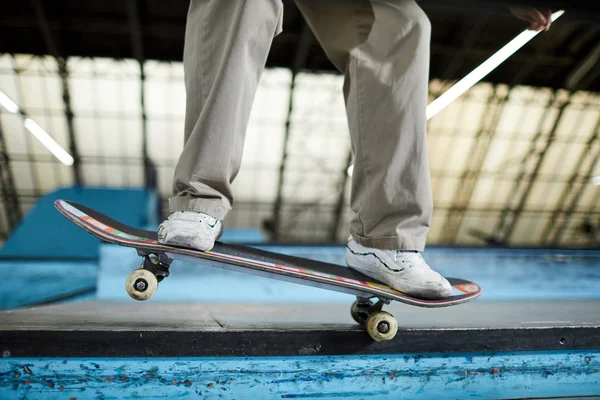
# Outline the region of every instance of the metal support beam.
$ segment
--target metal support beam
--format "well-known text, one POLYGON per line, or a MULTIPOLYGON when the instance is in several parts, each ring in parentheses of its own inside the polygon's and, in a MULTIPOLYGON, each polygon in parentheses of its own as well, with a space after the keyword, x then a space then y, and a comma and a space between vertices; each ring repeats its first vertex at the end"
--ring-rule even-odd
POLYGON ((485 113, 482 118, 481 126, 474 139, 473 144, 469 153, 472 155, 468 160, 461 178, 454 195, 451 208, 447 215, 442 229, 443 235, 441 242, 451 243, 457 240, 463 220, 480 177, 481 170, 487 156, 496 133, 495 129, 501 116, 509 94, 499 99, 496 93, 497 87, 492 96, 485 113))
POLYGON ((336 206, 334 210, 334 215, 329 234, 329 241, 337 241, 337 234, 340 227, 342 221, 343 213, 346 197, 346 189, 349 176, 348 173, 348 169, 352 162, 353 153, 351 149, 349 150, 345 165, 342 171, 338 185, 338 190, 339 194, 338 199, 336 206))
POLYGON ((600 61, 600 42, 598 42, 588 55, 579 61, 577 65, 573 70, 568 76, 565 82, 565 87, 571 90, 576 90, 581 89, 581 84, 585 79, 587 75, 594 71, 598 69, 598 64, 600 61))
POLYGON ((4 209, 4 213, 6 217, 8 232, 11 232, 18 224, 23 217, 19 202, 18 195, 14 182, 14 177, 13 172, 10 166, 10 159, 8 153, 1 122, 0 124, 0 190, 2 197, 4 209))
POLYGON ((149 156, 148 145, 147 115, 145 103, 145 58, 143 48, 143 34, 140 19, 138 0, 127 0, 127 4, 130 36, 133 55, 138 62, 140 73, 140 103, 142 127, 142 154, 144 166, 144 183, 146 187, 154 190, 157 186, 157 173, 156 168, 149 156))
POLYGON ((37 22, 48 51, 55 59, 57 63, 62 87, 62 97, 65 109, 65 115, 67 124, 69 143, 69 150, 74 160, 72 168, 75 185, 79 186, 83 184, 83 179, 81 171, 81 163, 77 143, 74 124, 74 114, 72 110, 69 83, 69 75, 66 57, 63 53, 59 45, 58 40, 54 37, 44 10, 41 0, 31 0, 36 13, 37 22))
POLYGON ((294 94, 297 74, 306 64, 311 44, 313 43, 314 38, 308 25, 304 21, 302 32, 292 70, 292 77, 290 85, 290 92, 288 108, 288 112, 285 124, 285 132, 283 144, 282 159, 280 165, 277 192, 272 214, 272 220, 268 224, 272 229, 273 240, 279 240, 281 233, 281 212, 283 200, 283 189, 285 181, 285 175, 289 150, 289 146, 292 116, 294 107, 294 94))
POLYGON ((485 27, 490 17, 486 15, 477 20, 473 25, 465 38, 461 38, 461 47, 455 48, 455 52, 449 53, 451 60, 445 69, 441 77, 444 80, 453 79, 467 56, 472 50, 481 33, 485 27))
MULTIPOLYGON (((441 79, 447 82, 454 78, 458 70, 471 50, 489 18, 484 16, 482 19, 477 21, 472 27, 459 48, 455 49, 456 51, 448 54, 444 57, 450 57, 450 61, 447 66, 441 74, 441 79)), ((446 165, 446 159, 453 154, 449 151, 446 151, 438 162, 442 165, 446 165)), ((438 98, 449 85, 445 84, 440 86, 437 92, 433 95, 438 98)), ((444 179, 437 179, 438 183, 434 187, 432 184, 432 189, 435 194, 439 188, 439 186, 444 184, 444 179)), ((464 103, 459 106, 458 114, 462 113, 464 109, 464 103)), ((457 134, 452 134, 453 138, 457 134)), ((432 47, 432 55, 433 53, 433 46, 432 47)))
MULTIPOLYGON (((473 144, 471 153, 473 156, 468 161, 463 177, 456 190, 453 201, 453 205, 445 220, 443 230, 444 234, 443 241, 451 244, 457 240, 463 220, 476 188, 482 168, 486 160, 497 131, 495 128, 502 115, 504 108, 510 96, 510 90, 507 95, 498 100, 495 95, 492 99, 496 102, 489 105, 487 110, 492 112, 491 116, 485 116, 482 122, 481 129, 477 132, 475 140, 473 144)), ((546 52, 546 46, 540 46, 536 52, 536 57, 528 64, 520 70, 509 85, 511 88, 522 83, 532 74, 539 62, 546 52)), ((498 242, 498 238, 492 239, 490 237, 489 241, 498 242)))
MULTIPOLYGON (((34 191, 39 198, 42 194, 39 175, 34 167, 35 167, 36 159, 33 154, 33 135, 26 134, 24 142, 25 144, 25 149, 27 156, 28 168, 30 173, 30 177, 34 191)), ((21 115, 23 122, 27 115, 24 109, 24 103, 23 86, 21 80, 21 69, 18 68, 15 56, 11 54, 11 60, 14 74, 16 91, 16 95, 15 102, 19 105, 21 115)))
POLYGON ((579 202, 585 190, 589 188, 591 175, 600 161, 600 116, 595 127, 588 139, 587 144, 582 154, 578 159, 568 183, 562 192, 557 203, 557 207, 549 219, 543 231, 541 240, 543 244, 547 242, 553 246, 557 246, 561 240, 571 217, 579 202), (586 172, 581 173, 582 169, 586 172))
POLYGON ((594 197, 594 201, 590 204, 594 204, 590 208, 586 214, 588 225, 591 225, 591 237, 592 235, 591 245, 595 247, 600 249, 600 213, 595 211, 596 205, 600 203, 600 193, 597 193, 594 197))
MULTIPOLYGON (((499 221, 496 227, 495 236, 502 242, 507 243, 513 233, 519 218, 523 210, 535 183, 538 175, 549 149, 554 142, 556 132, 566 108, 570 103, 571 93, 566 101, 557 100, 558 114, 554 120, 553 126, 548 134, 544 135, 542 131, 545 122, 543 117, 540 122, 538 132, 534 137, 529 151, 522 163, 523 167, 515 180, 513 187, 510 191, 518 200, 514 207, 507 206, 503 210, 499 221), (528 159, 536 159, 535 163, 531 172, 527 173, 528 165, 528 159), (538 141, 545 137, 541 150, 539 150, 538 141)), ((552 97, 556 100, 556 94, 552 97)))

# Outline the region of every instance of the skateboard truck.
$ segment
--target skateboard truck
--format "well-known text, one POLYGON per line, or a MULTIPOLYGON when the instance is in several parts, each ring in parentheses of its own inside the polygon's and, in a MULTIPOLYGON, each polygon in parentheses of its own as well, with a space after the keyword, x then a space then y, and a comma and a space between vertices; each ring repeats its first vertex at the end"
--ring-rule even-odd
POLYGON ((381 311, 385 300, 377 299, 377 302, 373 303, 370 298, 357 296, 356 300, 352 306, 351 310, 351 314, 353 318, 357 323, 361 324, 365 324, 370 315, 377 311, 381 311))
POLYGON ((143 258, 142 266, 140 268, 146 269, 154 273, 159 282, 170 275, 170 265, 173 260, 168 257, 165 253, 153 253, 138 249, 137 254, 143 258))
POLYGON ((147 300, 155 294, 158 288, 158 283, 170 275, 170 265, 173 260, 164 253, 159 253, 150 252, 138 249, 136 253, 143 258, 142 265, 127 276, 125 287, 129 296, 136 300, 147 300))
POLYGON ((372 338, 378 341, 389 340, 394 337, 397 331, 398 327, 397 321, 394 316, 389 313, 382 310, 384 304, 391 304, 389 299, 377 297, 376 302, 372 302, 371 298, 358 296, 351 308, 351 315, 356 322, 366 327, 367 331, 372 338))

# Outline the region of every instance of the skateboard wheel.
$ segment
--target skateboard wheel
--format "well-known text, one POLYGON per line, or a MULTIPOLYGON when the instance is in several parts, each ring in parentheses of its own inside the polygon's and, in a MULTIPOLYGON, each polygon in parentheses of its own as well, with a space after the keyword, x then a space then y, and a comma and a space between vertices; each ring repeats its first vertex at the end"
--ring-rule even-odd
POLYGON ((391 314, 384 311, 374 312, 368 319, 366 326, 368 334, 376 341, 385 341, 390 340, 395 337, 398 327, 397 321, 391 314))
POLYGON ((154 274, 146 269, 138 269, 129 274, 126 280, 126 290, 130 297, 136 300, 142 301, 147 300, 155 294, 158 288, 158 280, 154 274))

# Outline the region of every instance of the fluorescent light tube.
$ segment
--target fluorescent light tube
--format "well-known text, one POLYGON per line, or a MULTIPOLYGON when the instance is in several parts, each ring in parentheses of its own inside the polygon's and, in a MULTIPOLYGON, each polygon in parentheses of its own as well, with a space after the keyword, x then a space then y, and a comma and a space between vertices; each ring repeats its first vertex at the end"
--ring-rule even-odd
MULTIPOLYGON (((540 31, 525 30, 479 66, 449 89, 431 103, 427 108, 427 121, 446 107, 492 71, 513 54, 540 33, 540 31)), ((565 13, 564 11, 559 11, 552 14, 552 23, 565 13)))
POLYGON ((64 149, 45 131, 33 120, 27 117, 24 121, 25 128, 31 132, 59 161, 68 166, 73 165, 74 161, 73 157, 64 149))
POLYGON ((17 104, 8 97, 4 92, 0 91, 0 105, 2 105, 8 112, 13 113, 17 113, 19 112, 19 108, 17 104))

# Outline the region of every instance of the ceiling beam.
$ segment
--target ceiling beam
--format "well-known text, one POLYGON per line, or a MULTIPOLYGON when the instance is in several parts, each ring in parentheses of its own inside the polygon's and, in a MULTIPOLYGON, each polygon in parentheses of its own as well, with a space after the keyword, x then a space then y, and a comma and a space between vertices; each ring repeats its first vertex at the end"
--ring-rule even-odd
POLYGON ((281 221, 282 207, 284 199, 283 190, 285 182, 285 174, 287 166, 287 160, 289 152, 289 146, 291 131, 291 125, 294 108, 294 94, 297 74, 306 64, 310 48, 314 40, 314 37, 307 23, 303 21, 302 34, 297 46, 296 55, 292 67, 292 74, 288 107, 288 111, 285 124, 285 131, 283 143, 282 158, 280 163, 277 190, 271 218, 271 222, 267 225, 272 227, 273 240, 279 240, 281 235, 281 221))
POLYGON ((7 222, 7 228, 10 233, 15 228, 16 228, 23 216, 21 211, 19 199, 15 184, 14 174, 12 169, 1 122, 0 123, 0 189, 3 202, 4 212, 7 222))
MULTIPOLYGON (((590 178, 600 161, 600 115, 595 126, 588 139, 587 144, 579 158, 578 158, 568 182, 565 186, 557 202, 557 206, 548 220, 542 232, 541 242, 556 246, 559 244, 570 221, 570 219, 580 200, 584 192, 591 187, 590 178)), ((585 109, 590 110, 590 106, 585 109)))
MULTIPOLYGON (((450 62, 440 75, 442 80, 449 81, 454 79, 460 67, 464 62, 469 51, 472 51, 474 45, 478 37, 489 19, 484 17, 473 25, 457 51, 448 54, 447 57, 452 57, 450 62)), ((446 216, 445 225, 449 224, 452 218, 456 217, 456 210, 450 209, 446 216)), ((435 97, 439 97, 447 87, 447 85, 440 85, 439 91, 435 93, 435 97)), ((445 165, 450 152, 444 152, 443 159, 440 165, 445 165)), ((442 229, 443 234, 440 241, 450 240, 446 231, 442 229)), ((432 191, 437 192, 436 188, 443 184, 443 179, 437 179, 438 183, 432 191)), ((464 107, 464 103, 460 105, 459 114, 464 107)), ((491 103, 491 98, 488 102, 488 110, 491 103)), ((462 176, 461 182, 464 180, 464 176, 462 176)), ((432 181, 435 179, 432 174, 432 181)), ((453 138, 457 134, 452 134, 453 138)), ((432 46, 432 52, 434 51, 432 46)))
POLYGON ((568 95, 567 99, 563 100, 558 97, 555 92, 552 99, 553 104, 558 110, 557 116, 554 119, 552 127, 548 133, 544 135, 543 127, 546 123, 546 119, 551 117, 550 109, 551 105, 544 111, 547 118, 541 118, 538 127, 538 131, 532 140, 529 151, 521 163, 522 167, 509 193, 513 193, 514 197, 509 198, 508 203, 512 203, 513 198, 517 199, 515 206, 508 205, 503 209, 495 229, 494 236, 504 243, 508 243, 514 231, 519 218, 523 212, 525 206, 534 186, 537 182, 536 179, 547 154, 554 141, 559 124, 565 111, 571 100, 572 94, 568 95), (529 176, 527 180, 523 179, 525 176, 529 176), (535 163, 527 162, 531 160, 535 163))
POLYGON ((65 109, 65 113, 69 142, 69 150, 74 161, 72 166, 73 178, 76 186, 81 186, 83 182, 81 167, 80 157, 78 149, 75 129, 74 124, 74 116, 71 101, 69 82, 69 73, 67 65, 67 57, 62 51, 60 44, 52 31, 41 0, 31 0, 33 6, 35 10, 38 27, 41 33, 49 54, 56 59, 62 90, 62 97, 65 109))
POLYGON ((141 65, 144 61, 143 42, 143 38, 142 29, 140 21, 139 10, 137 0, 127 0, 128 22, 128 33, 130 37, 131 44, 134 57, 141 65))
MULTIPOLYGON (((103 20, 88 18, 74 17, 69 19, 68 28, 52 21, 48 22, 49 28, 56 32, 62 31, 65 36, 84 34, 119 36, 125 37, 131 35, 130 21, 124 22, 107 19, 103 20)), ((172 22, 154 21, 151 25, 144 27, 143 32, 145 38, 166 40, 179 46, 183 43, 184 28, 172 22)), ((462 52, 461 57, 482 60, 488 57, 490 53, 490 49, 479 47, 472 47, 467 51, 461 50, 466 46, 460 46, 437 43, 433 41, 431 45, 431 55, 436 56, 452 56, 462 52)), ((37 26, 26 16, 16 16, 6 17, 0 16, 0 28, 5 29, 33 29, 37 26)), ((572 65, 575 61, 574 57, 564 54, 558 55, 542 54, 539 59, 540 65, 559 66, 565 66, 572 65)), ((303 33, 285 30, 276 38, 277 42, 285 46, 297 44, 301 39, 303 33)), ((511 62, 522 64, 527 64, 532 55, 516 53, 511 58, 511 62)), ((477 20, 473 24, 481 24, 483 21, 477 20)), ((89 53, 84 56, 94 56, 89 53)), ((336 70, 331 65, 331 71, 336 70)))
POLYGON ((447 243, 453 243, 458 240, 461 226, 465 215, 468 211, 468 208, 479 179, 481 171, 496 133, 496 127, 502 115, 509 93, 501 97, 496 94, 498 88, 496 87, 488 102, 487 108, 482 117, 480 127, 474 138, 469 154, 471 155, 468 159, 463 173, 455 191, 451 207, 446 217, 442 230, 443 234, 442 238, 442 242, 447 243))
POLYGON ((329 241, 336 241, 338 237, 338 233, 343 219, 343 213, 346 202, 346 191, 348 179, 349 178, 348 169, 351 166, 353 154, 352 149, 349 149, 345 164, 338 182, 337 190, 339 194, 337 202, 333 211, 333 217, 329 232, 329 241))
POLYGON ((157 172, 155 167, 149 156, 148 143, 147 114, 145 102, 145 83, 146 79, 145 72, 145 61, 143 39, 143 30, 140 18, 138 0, 127 0, 127 7, 129 26, 129 33, 132 51, 135 59, 137 60, 140 72, 140 92, 139 94, 142 126, 142 138, 141 142, 144 172, 144 177, 145 187, 155 190, 157 186, 157 172))
MULTIPOLYGON (((35 158, 33 152, 33 136, 28 134, 25 131, 25 149, 27 156, 27 167, 29 169, 33 190, 39 198, 42 194, 40 186, 40 179, 39 175, 35 169, 35 158)), ((23 122, 28 116, 24 108, 24 103, 23 86, 21 78, 21 70, 18 68, 15 56, 11 54, 11 59, 14 75, 16 93, 15 91, 16 99, 15 97, 16 102, 19 106, 22 119, 23 122)), ((22 131, 18 133, 24 132, 22 131)))
MULTIPOLYGON (((488 156, 492 144, 497 133, 497 126, 504 112, 504 108, 510 97, 510 89, 508 93, 500 98, 494 95, 486 110, 487 115, 483 115, 480 128, 476 135, 470 151, 471 156, 467 161, 462 178, 455 190, 452 211, 447 214, 442 230, 444 243, 454 243, 458 240, 465 214, 472 200, 484 164, 488 156)), ((547 54, 549 43, 553 40, 545 40, 537 48, 535 57, 517 73, 509 84, 510 88, 522 84, 536 70, 540 58, 547 54)), ((504 239, 494 238, 490 241, 503 243, 504 239)))
POLYGON ((443 54, 450 57, 451 61, 447 65, 440 77, 443 80, 450 80, 455 79, 457 73, 460 67, 469 54, 473 51, 474 46, 485 27, 489 19, 489 16, 485 16, 475 22, 471 27, 467 36, 461 39, 461 45, 453 48, 454 51, 446 51, 449 50, 446 46, 432 46, 432 53, 443 54))
POLYGON ((581 90, 581 83, 585 80, 586 76, 595 70, 600 69, 600 42, 599 40, 595 47, 584 57, 580 60, 572 71, 567 77, 565 81, 565 88, 572 90, 581 90))

